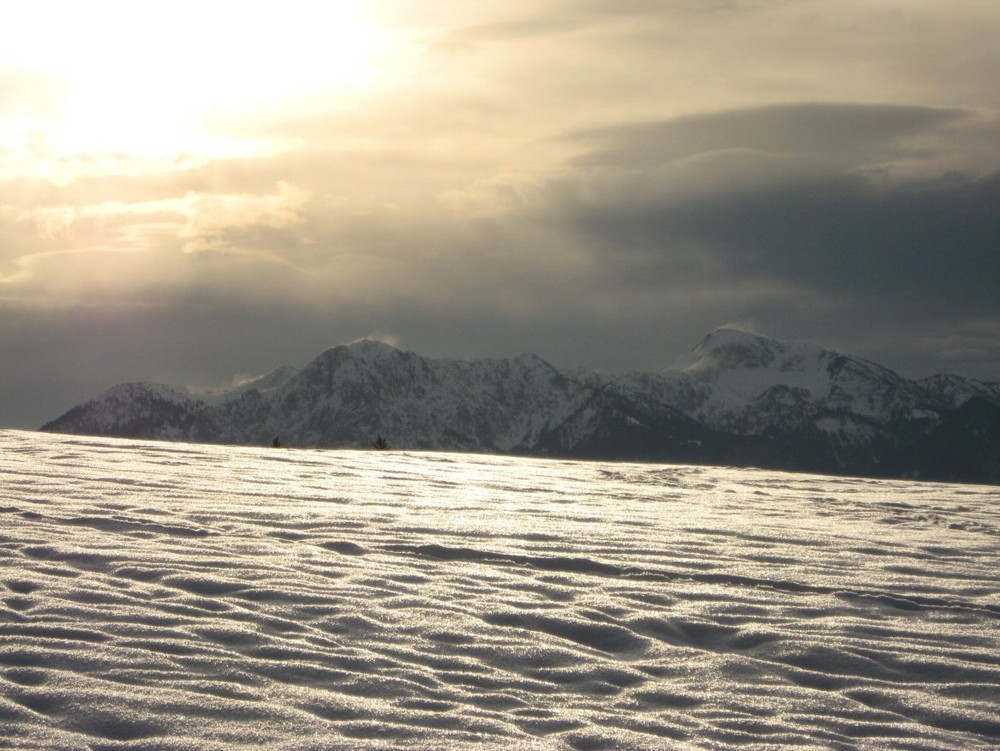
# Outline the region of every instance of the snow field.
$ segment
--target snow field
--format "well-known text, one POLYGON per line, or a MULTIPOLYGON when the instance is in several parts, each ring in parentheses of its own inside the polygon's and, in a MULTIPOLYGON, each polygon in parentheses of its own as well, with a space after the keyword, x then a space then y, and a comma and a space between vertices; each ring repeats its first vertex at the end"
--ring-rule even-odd
POLYGON ((251 449, 0 431, 0 748, 35 749, 623 749, 825 748, 987 749, 1000 745, 1000 501, 996 488, 848 479, 718 468, 569 462, 455 454, 251 449))

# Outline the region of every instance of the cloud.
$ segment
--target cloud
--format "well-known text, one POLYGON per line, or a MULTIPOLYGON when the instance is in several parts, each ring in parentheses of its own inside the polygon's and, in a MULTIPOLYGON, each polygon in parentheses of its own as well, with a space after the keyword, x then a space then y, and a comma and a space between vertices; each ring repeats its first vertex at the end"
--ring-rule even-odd
POLYGON ((991 291, 1000 277, 1000 223, 995 208, 1000 202, 1000 172, 985 178, 946 178, 930 183, 874 189, 860 179, 847 177, 785 184, 748 194, 717 195, 715 199, 674 211, 657 211, 642 218, 654 232, 665 223, 673 234, 700 243, 719 258, 733 277, 748 275, 784 279, 854 300, 893 307, 910 315, 953 316, 975 314, 1000 314, 1000 299, 991 291))
MULTIPOLYGON (((531 223, 571 247, 577 266, 586 269, 586 297, 611 320, 615 310, 642 328, 645 316, 680 316, 689 321, 749 320, 778 335, 820 337, 848 352, 870 346, 869 356, 903 341, 898 332, 928 330, 928 317, 939 332, 958 331, 977 322, 1000 320, 1000 300, 994 290, 1000 275, 1000 148, 968 135, 996 131, 996 119, 960 109, 849 103, 792 103, 572 132, 566 137, 590 147, 554 171, 489 179, 447 196, 448 202, 508 230, 518 223, 531 223), (843 336, 851 330, 854 346, 843 336)), ((977 362, 996 361, 984 338, 962 337, 979 347, 977 362)), ((936 337, 943 361, 956 346, 950 332, 936 337)), ((900 362, 916 362, 893 346, 900 362)))
MULTIPOLYGON (((389 330, 414 349, 431 340, 400 320, 455 331, 449 315, 477 323, 496 342, 513 339, 513 331, 543 353, 560 352, 560 336, 580 347, 585 329, 625 341, 651 341, 657 326, 685 344, 727 319, 747 320, 783 336, 774 324, 796 319, 801 329, 787 334, 810 337, 809 327, 886 308, 879 318, 910 321, 930 304, 944 320, 996 314, 987 280, 997 277, 988 250, 997 235, 991 215, 997 176, 953 171, 965 153, 956 150, 968 131, 989 133, 990 123, 969 110, 865 103, 790 103, 569 131, 554 140, 572 146, 561 163, 517 169, 475 181, 476 163, 416 149, 386 156, 374 150, 305 149, 265 158, 221 161, 151 179, 103 178, 50 190, 24 215, 47 229, 48 242, 66 243, 22 259, 18 268, 35 280, 19 290, 51 299, 192 305, 247 305, 343 319, 348 312, 373 320, 350 333, 350 339, 374 330, 389 330), (143 200, 86 203, 87 187, 113 196, 132 192, 143 200)), ((609 369, 616 358, 638 360, 623 344, 593 363, 609 369)), ((976 146, 978 167, 988 164, 988 138, 976 146)))
POLYGON ((46 251, 12 255, 23 269, 32 264, 32 257, 39 256, 130 252, 139 254, 176 247, 183 253, 217 251, 238 252, 242 249, 235 240, 252 229, 265 230, 285 228, 298 222, 300 209, 309 200, 309 192, 285 182, 279 182, 270 194, 232 194, 187 192, 182 196, 130 202, 118 200, 78 205, 67 204, 17 208, 10 205, 2 206, 5 227, 21 227, 22 233, 29 234, 31 225, 36 229, 34 236, 50 245, 46 251))
POLYGON ((692 115, 652 123, 627 123, 620 126, 586 130, 570 134, 571 138, 591 145, 591 149, 577 161, 582 164, 610 164, 623 167, 643 167, 715 151, 744 150, 767 153, 794 154, 800 156, 818 155, 841 162, 856 163, 861 160, 897 158, 916 151, 919 144, 906 142, 930 131, 970 119, 970 112, 961 109, 881 104, 826 102, 795 102, 692 115))
MULTIPOLYGON (((987 290, 1000 275, 1000 229, 997 216, 999 171, 982 174, 957 172, 939 161, 949 155, 962 165, 962 154, 952 155, 951 130, 975 118, 962 110, 844 103, 795 103, 573 133, 570 137, 590 143, 593 148, 556 173, 523 181, 487 181, 460 195, 469 203, 562 221, 611 275, 628 284, 655 285, 677 278, 768 279, 833 295, 893 297, 911 306, 935 301, 940 310, 997 312, 996 297, 987 290)), ((989 155, 995 170, 1000 169, 1000 148, 989 155)), ((990 168, 990 161, 979 159, 979 170, 990 168)))

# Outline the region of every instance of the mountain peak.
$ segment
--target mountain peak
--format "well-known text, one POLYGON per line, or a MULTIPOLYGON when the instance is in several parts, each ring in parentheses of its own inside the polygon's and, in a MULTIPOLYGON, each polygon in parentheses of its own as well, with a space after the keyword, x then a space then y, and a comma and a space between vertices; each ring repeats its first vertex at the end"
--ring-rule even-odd
POLYGON ((320 358, 339 357, 348 356, 353 359, 367 361, 374 361, 384 359, 393 355, 400 354, 400 350, 389 344, 375 339, 363 338, 344 345, 338 345, 330 348, 321 354, 320 358))
POLYGON ((196 399, 200 396, 185 388, 158 383, 144 381, 124 383, 113 386, 91 401, 116 401, 124 403, 134 400, 139 397, 156 399, 166 402, 184 403, 196 399))
POLYGON ((713 351, 733 347, 779 347, 787 342, 768 337, 748 330, 732 327, 720 327, 708 334, 694 348, 701 351, 713 351))
POLYGON ((344 346, 352 350, 367 351, 399 351, 396 347, 384 341, 372 338, 364 337, 353 341, 344 346))
POLYGON ((385 342, 379 340, 367 338, 363 338, 354 341, 346 345, 346 349, 356 356, 384 356, 388 354, 397 353, 401 350, 385 342))
POLYGON ((705 348, 717 348, 736 345, 775 344, 779 344, 778 340, 743 329, 724 326, 718 328, 706 336, 698 346, 705 348))
POLYGON ((678 361, 672 369, 695 375, 709 371, 762 368, 772 366, 787 370, 791 364, 818 357, 826 350, 810 343, 781 341, 741 329, 722 327, 709 334, 689 353, 678 361))
MULTIPOLYGON (((830 368, 841 356, 816 344, 798 341, 784 341, 733 328, 720 328, 708 336, 673 366, 672 370, 712 388, 717 409, 734 414, 761 397, 770 389, 781 385, 811 399, 826 399, 833 391, 836 377, 830 368)), ((699 413, 701 419, 710 419, 708 415, 699 413)))

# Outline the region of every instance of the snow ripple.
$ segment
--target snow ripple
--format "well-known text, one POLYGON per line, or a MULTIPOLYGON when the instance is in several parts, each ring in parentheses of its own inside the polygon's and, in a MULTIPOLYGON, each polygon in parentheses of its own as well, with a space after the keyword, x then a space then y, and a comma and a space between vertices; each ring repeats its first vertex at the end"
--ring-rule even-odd
POLYGON ((1000 745, 1000 588, 997 489, 692 467, 565 462, 429 453, 291 451, 149 443, 0 431, 0 749, 339 749, 452 748, 597 749, 834 748, 987 749, 1000 745))

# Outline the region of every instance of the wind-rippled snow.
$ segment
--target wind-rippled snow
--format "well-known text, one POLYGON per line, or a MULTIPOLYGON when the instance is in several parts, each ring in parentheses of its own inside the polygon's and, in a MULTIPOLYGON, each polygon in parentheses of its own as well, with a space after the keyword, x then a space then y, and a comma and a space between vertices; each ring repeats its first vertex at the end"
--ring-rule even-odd
POLYGON ((1000 502, 996 488, 832 478, 754 470, 574 462, 451 454, 231 448, 0 431, 0 748, 91 749, 685 749, 815 747, 838 749, 986 749, 1000 745, 1000 502))

